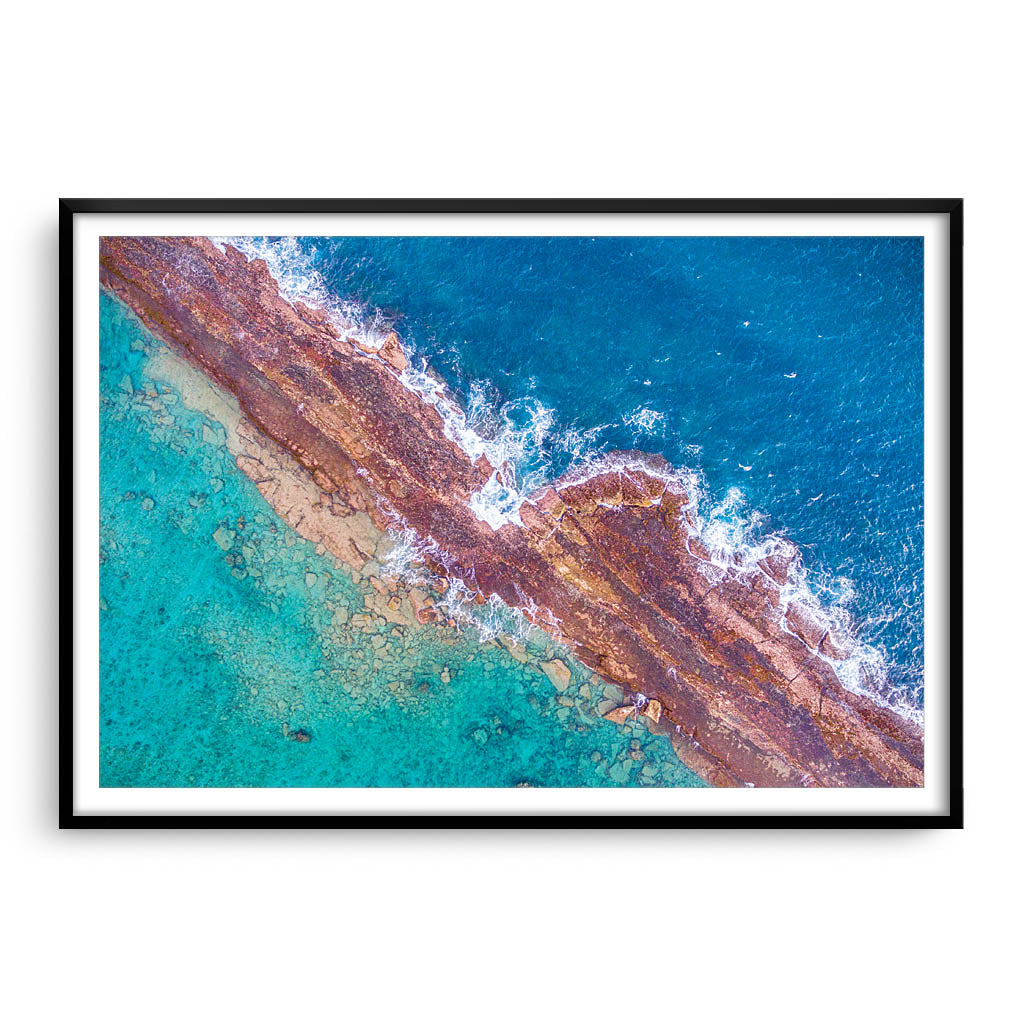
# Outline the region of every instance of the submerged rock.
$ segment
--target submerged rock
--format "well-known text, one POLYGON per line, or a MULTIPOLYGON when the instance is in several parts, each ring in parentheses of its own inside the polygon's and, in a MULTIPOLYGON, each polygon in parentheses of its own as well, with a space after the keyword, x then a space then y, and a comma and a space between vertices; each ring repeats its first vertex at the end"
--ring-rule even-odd
POLYGON ((231 548, 236 532, 222 525, 217 528, 213 535, 214 540, 222 550, 227 551, 231 548))
POLYGON ((604 714, 603 718, 616 724, 621 725, 625 723, 628 719, 636 717, 638 709, 635 704, 628 704, 614 709, 604 714))
POLYGON ((559 659, 553 659, 548 661, 542 662, 541 667, 552 683, 560 693, 566 690, 571 680, 571 672, 564 662, 559 659))
POLYGON ((416 620, 421 624, 438 621, 438 614, 433 607, 433 599, 414 587, 409 593, 409 597, 416 620))

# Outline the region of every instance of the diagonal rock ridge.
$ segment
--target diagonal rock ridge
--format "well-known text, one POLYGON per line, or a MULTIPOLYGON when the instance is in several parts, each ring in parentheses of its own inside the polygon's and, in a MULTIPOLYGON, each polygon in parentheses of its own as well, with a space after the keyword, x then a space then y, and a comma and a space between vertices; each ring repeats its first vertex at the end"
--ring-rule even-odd
POLYGON ((496 595, 566 643, 583 663, 607 679, 661 706, 661 720, 683 762, 718 786, 922 786, 923 736, 920 726, 842 685, 831 663, 843 657, 842 640, 785 594, 790 565, 799 555, 783 546, 754 566, 714 566, 698 535, 686 486, 665 460, 644 452, 614 453, 587 474, 570 474, 529 496, 516 521, 493 528, 473 515, 469 502, 494 472, 485 456, 474 461, 447 435, 439 410, 407 387, 402 378, 408 362, 394 334, 378 350, 340 331, 324 312, 284 298, 265 263, 202 237, 106 237, 100 241, 100 283, 134 311, 148 328, 235 398, 248 421, 309 473, 324 498, 336 508, 365 514, 378 529, 405 527, 431 542, 431 569, 485 599, 496 595))

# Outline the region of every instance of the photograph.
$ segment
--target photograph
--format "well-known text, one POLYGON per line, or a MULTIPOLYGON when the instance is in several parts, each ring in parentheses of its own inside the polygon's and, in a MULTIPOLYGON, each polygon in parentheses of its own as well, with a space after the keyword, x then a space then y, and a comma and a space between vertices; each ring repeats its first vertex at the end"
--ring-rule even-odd
POLYGON ((530 234, 510 234, 98 234, 98 765, 98 790, 484 790, 919 789, 925 785, 925 709, 934 696, 925 680, 925 239, 919 234, 530 234))

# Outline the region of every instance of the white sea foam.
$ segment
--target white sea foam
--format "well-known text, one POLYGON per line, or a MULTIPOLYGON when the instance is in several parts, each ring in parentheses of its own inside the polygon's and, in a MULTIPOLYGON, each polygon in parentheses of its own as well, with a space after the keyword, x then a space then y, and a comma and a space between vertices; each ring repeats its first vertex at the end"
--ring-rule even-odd
POLYGON ((641 437, 663 437, 666 429, 666 418, 665 414, 647 407, 639 407, 623 416, 622 421, 625 426, 631 430, 635 441, 641 437))
MULTIPOLYGON (((603 473, 644 474, 664 480, 667 488, 687 496, 688 529, 708 553, 700 568, 713 585, 729 575, 741 580, 764 570, 760 563, 774 553, 791 555, 787 579, 781 590, 780 625, 789 632, 784 616, 795 605, 826 629, 843 658, 831 658, 820 650, 813 653, 832 666, 843 686, 918 722, 924 721, 918 695, 889 685, 885 651, 859 639, 850 609, 855 594, 850 580, 809 573, 791 542, 779 533, 765 533, 763 513, 749 509, 742 491, 732 487, 720 501, 712 501, 700 470, 671 466, 634 452, 606 452, 599 438, 611 425, 556 430, 555 412, 532 396, 499 405, 485 381, 472 383, 464 408, 422 359, 417 363, 412 345, 401 340, 410 364, 398 379, 440 414, 445 435, 474 461, 485 455, 493 470, 483 487, 471 496, 469 506, 475 516, 496 531, 509 524, 522 525, 520 510, 530 495, 551 481, 553 455, 569 455, 569 466, 559 481, 573 484, 603 473)), ((251 259, 263 259, 287 299, 325 310, 338 331, 366 347, 378 348, 393 327, 381 313, 333 296, 314 264, 316 254, 304 251, 295 238, 214 238, 216 245, 232 244, 251 259)), ((460 625, 473 625, 483 641, 502 634, 521 640, 532 636, 536 622, 558 637, 558 621, 522 595, 522 607, 512 607, 493 594, 483 606, 473 603, 477 592, 454 577, 445 595, 436 602, 440 612, 460 625)), ((385 560, 384 570, 414 583, 429 583, 426 556, 443 565, 446 555, 431 538, 420 538, 393 512, 396 544, 385 560)), ((637 439, 665 433, 665 415, 642 405, 621 418, 637 439)), ((691 444, 684 454, 696 462, 701 447, 691 444)))
POLYGON ((505 404, 498 410, 486 400, 486 386, 482 383, 472 384, 465 412, 445 386, 424 367, 417 368, 411 365, 400 375, 403 384, 439 412, 445 435, 475 461, 484 456, 493 469, 484 486, 470 497, 470 508, 476 517, 496 530, 511 522, 521 526, 520 509, 527 495, 545 481, 549 465, 547 444, 554 425, 553 411, 533 397, 505 404))
POLYGON ((750 509, 740 488, 730 488, 721 502, 713 503, 706 498, 706 489, 701 480, 693 531, 707 550, 709 557, 704 575, 713 583, 719 583, 728 573, 741 580, 765 571, 760 563, 774 555, 782 555, 788 564, 786 579, 780 590, 779 626, 804 643, 786 623, 787 612, 799 608, 803 618, 811 619, 827 632, 837 651, 843 651, 844 657, 831 657, 822 650, 809 649, 832 667, 844 687, 921 724, 924 716, 916 693, 890 686, 885 651, 861 638, 850 608, 856 596, 854 585, 848 578, 811 572, 805 565, 797 547, 781 533, 764 531, 765 517, 760 511, 750 509))
POLYGON ((262 259, 277 283, 282 296, 292 304, 300 301, 311 308, 318 308, 327 314, 332 325, 345 337, 350 338, 367 348, 379 349, 394 326, 379 310, 369 311, 359 303, 340 299, 332 292, 315 266, 316 251, 304 251, 296 237, 271 238, 266 237, 217 236, 210 239, 222 252, 227 243, 242 252, 249 260, 262 259))
POLYGON ((427 582, 425 558, 429 549, 418 533, 404 525, 395 524, 389 531, 393 545, 380 562, 382 575, 397 577, 411 583, 427 582))
POLYGON ((474 603, 475 594, 460 580, 454 579, 446 592, 436 603, 439 612, 460 625, 473 628, 482 644, 503 636, 517 643, 539 638, 540 629, 532 622, 523 608, 511 606, 494 593, 481 605, 474 603))

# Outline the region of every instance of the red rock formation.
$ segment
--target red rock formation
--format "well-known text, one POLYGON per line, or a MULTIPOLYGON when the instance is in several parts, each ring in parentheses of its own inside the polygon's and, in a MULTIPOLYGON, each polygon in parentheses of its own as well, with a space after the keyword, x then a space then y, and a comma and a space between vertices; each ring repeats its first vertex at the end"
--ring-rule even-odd
POLYGON ((687 496, 666 481, 666 463, 632 452, 632 468, 547 487, 521 508, 523 527, 510 523, 496 531, 473 515, 467 503, 493 471, 485 458, 475 463, 445 435, 440 415, 398 380, 406 358, 392 335, 377 353, 346 339, 321 311, 283 300, 265 264, 201 238, 102 238, 101 282, 131 307, 149 328, 234 395, 254 426, 285 448, 333 499, 368 514, 381 529, 400 520, 448 554, 435 569, 484 596, 496 594, 560 636, 584 664, 623 687, 660 702, 662 724, 673 724, 672 740, 682 760, 713 784, 917 786, 923 782, 923 741, 919 727, 841 686, 832 668, 815 651, 835 652, 834 642, 812 617, 792 607, 783 619, 779 592, 788 570, 787 555, 775 555, 752 574, 726 573, 712 583, 701 544, 687 525, 687 496))

